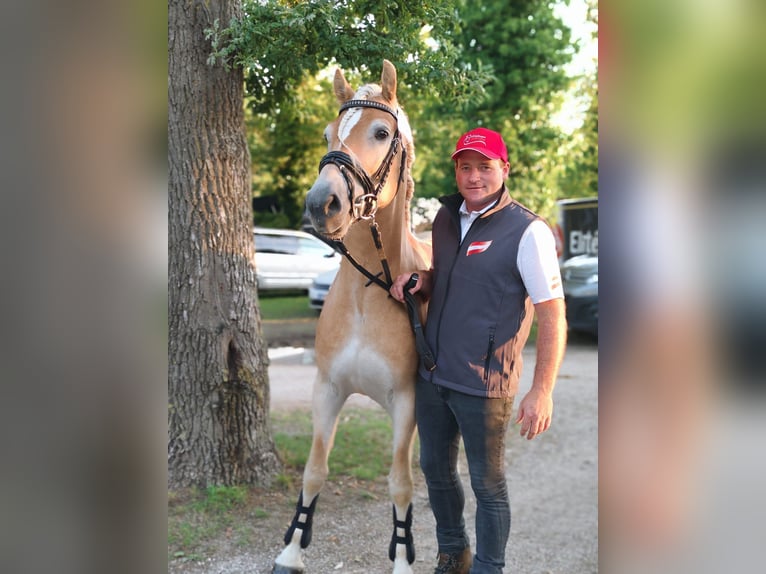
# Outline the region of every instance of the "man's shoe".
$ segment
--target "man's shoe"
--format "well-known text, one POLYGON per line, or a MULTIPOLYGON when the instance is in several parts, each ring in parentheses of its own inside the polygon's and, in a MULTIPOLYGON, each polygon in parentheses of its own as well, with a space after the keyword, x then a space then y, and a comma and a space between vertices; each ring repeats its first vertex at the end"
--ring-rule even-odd
POLYGON ((439 553, 438 558, 438 564, 433 574, 468 574, 472 564, 472 553, 469 546, 462 551, 455 554, 439 553))

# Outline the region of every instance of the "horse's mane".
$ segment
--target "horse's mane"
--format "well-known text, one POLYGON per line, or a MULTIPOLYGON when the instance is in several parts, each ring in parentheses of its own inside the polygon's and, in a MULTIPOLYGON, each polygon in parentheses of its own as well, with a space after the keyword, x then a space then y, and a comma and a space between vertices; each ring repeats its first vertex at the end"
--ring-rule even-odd
POLYGON ((411 136, 409 139, 404 139, 407 152, 406 173, 405 172, 406 186, 406 205, 407 207, 405 217, 406 229, 410 229, 411 221, 410 206, 415 187, 412 175, 412 167, 415 157, 415 148, 411 136))

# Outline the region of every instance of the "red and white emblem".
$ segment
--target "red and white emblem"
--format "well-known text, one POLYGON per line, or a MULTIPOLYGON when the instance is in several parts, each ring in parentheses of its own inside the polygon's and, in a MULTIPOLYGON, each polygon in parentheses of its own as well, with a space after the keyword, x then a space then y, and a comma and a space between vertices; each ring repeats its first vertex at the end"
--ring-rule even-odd
POLYGON ((466 256, 482 253, 488 249, 492 242, 493 241, 482 241, 480 242, 474 242, 469 245, 466 252, 466 256))

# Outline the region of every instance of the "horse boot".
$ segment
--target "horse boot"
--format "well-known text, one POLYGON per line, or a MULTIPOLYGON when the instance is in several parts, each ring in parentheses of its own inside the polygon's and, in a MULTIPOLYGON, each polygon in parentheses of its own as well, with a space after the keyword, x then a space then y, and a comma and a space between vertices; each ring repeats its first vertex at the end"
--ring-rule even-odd
MULTIPOLYGON (((291 545, 297 527, 301 529, 300 548, 304 549, 309 546, 312 536, 312 529, 313 517, 318 497, 318 493, 314 498, 310 506, 306 507, 303 503, 303 491, 301 491, 298 500, 294 517, 284 537, 284 541, 286 545, 291 545), (305 515, 305 521, 301 522, 300 519, 301 515, 305 515)), ((274 563, 272 570, 272 574, 303 574, 303 568, 294 568, 274 563)))
POLYGON ((317 494, 309 507, 303 506, 303 491, 301 491, 299 497, 296 507, 296 511, 291 524, 284 537, 285 544, 289 544, 292 540, 295 531, 299 526, 302 531, 300 543, 301 549, 307 548, 311 542, 313 517, 319 494, 317 494), (299 522, 300 514, 306 514, 305 522, 299 522))
POLYGON ((406 555, 408 563, 411 564, 415 561, 415 550, 411 531, 412 521, 412 513, 413 507, 411 502, 407 511, 405 520, 401 521, 397 520, 396 511, 396 506, 393 507, 393 519, 394 525, 393 532, 389 548, 389 557, 392 562, 396 557, 396 544, 404 544, 406 548, 406 555), (404 535, 400 536, 397 529, 403 529, 404 535))

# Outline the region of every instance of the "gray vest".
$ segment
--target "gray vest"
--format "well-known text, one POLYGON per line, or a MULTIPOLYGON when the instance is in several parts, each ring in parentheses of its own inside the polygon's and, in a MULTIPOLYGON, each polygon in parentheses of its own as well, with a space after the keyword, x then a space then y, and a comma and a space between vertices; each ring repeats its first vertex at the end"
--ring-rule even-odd
POLYGON ((538 216, 512 199, 505 191, 495 206, 473 222, 461 244, 458 209, 463 199, 458 193, 441 199, 443 205, 433 223, 433 286, 425 329, 427 339, 436 359, 436 369, 430 373, 421 367, 420 376, 433 383, 468 394, 490 398, 511 397, 516 394, 522 365, 521 351, 527 340, 533 317, 533 307, 517 267, 517 257, 520 240, 525 230, 538 216))

